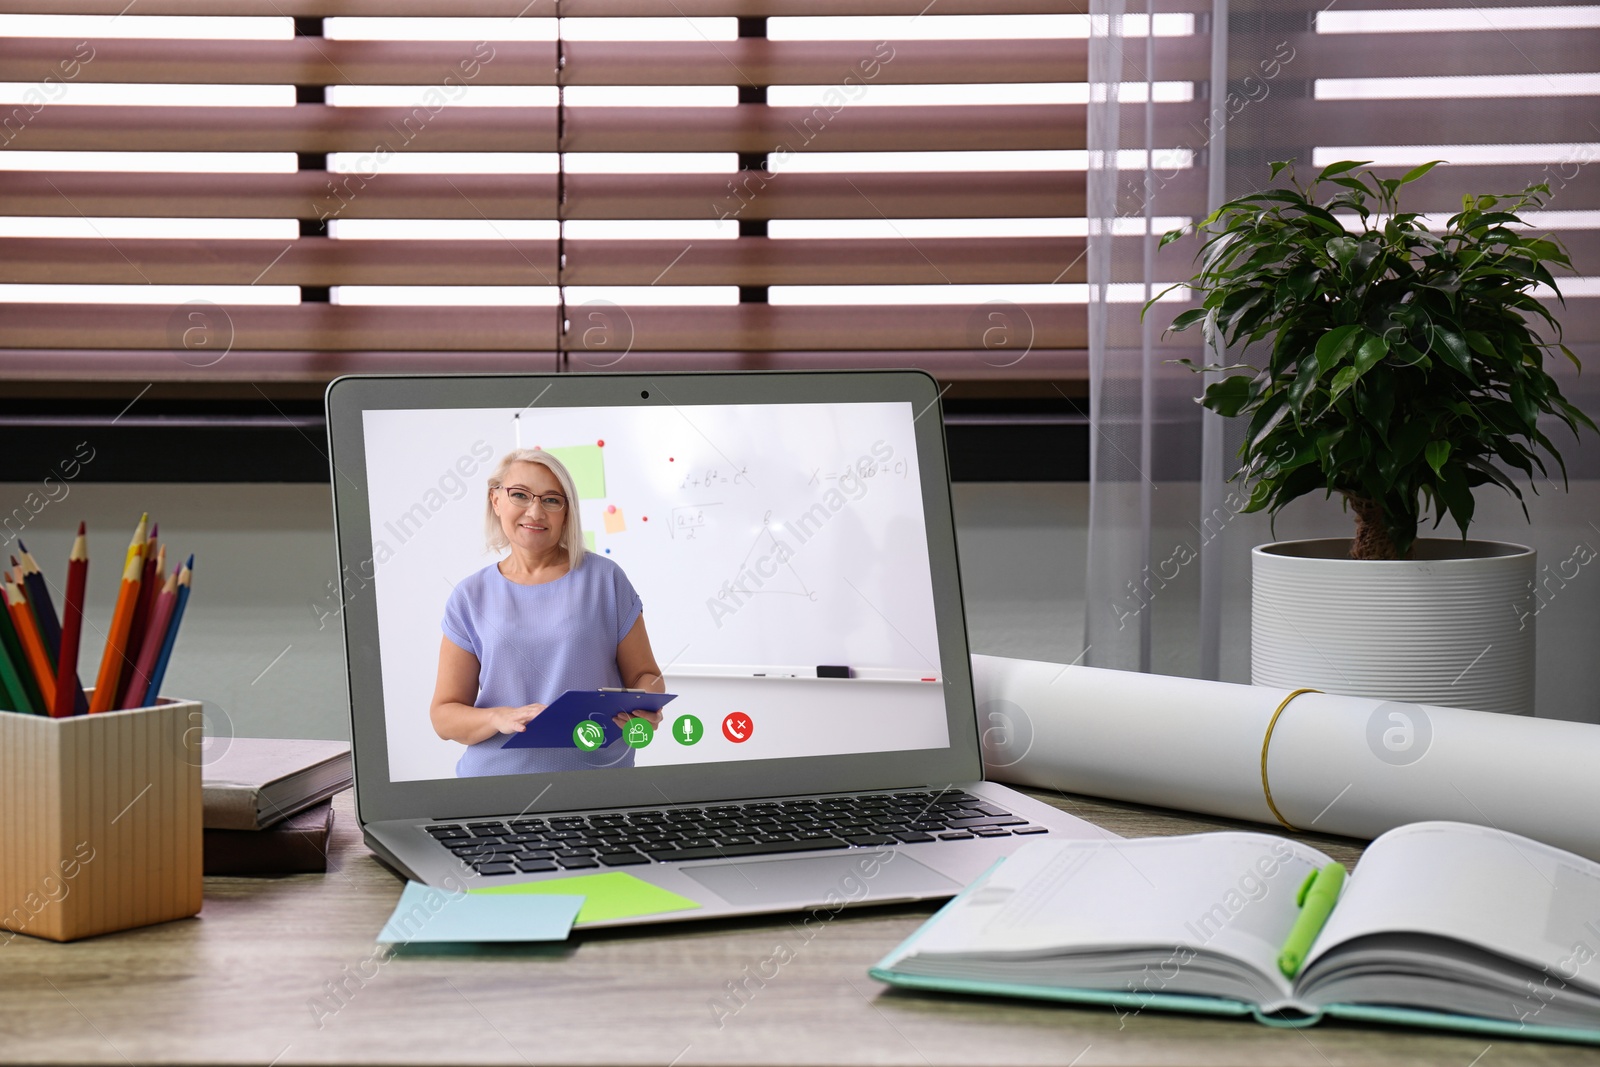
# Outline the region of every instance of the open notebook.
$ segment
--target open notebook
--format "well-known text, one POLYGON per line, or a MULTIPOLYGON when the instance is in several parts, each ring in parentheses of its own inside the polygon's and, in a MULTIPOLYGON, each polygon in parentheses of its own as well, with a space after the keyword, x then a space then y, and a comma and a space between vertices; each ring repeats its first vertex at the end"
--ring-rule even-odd
POLYGON ((1369 845, 1293 981, 1280 970, 1279 955, 1299 914, 1297 894, 1307 874, 1331 862, 1315 848, 1267 834, 1227 833, 1122 841, 1044 841, 1031 843, 991 869, 869 972, 882 981, 907 987, 1037 997, 1110 1005, 1122 1015, 1148 1008, 1253 1016, 1268 1025, 1305 1026, 1324 1016, 1596 1043, 1600 1036, 1600 865, 1525 837, 1459 823, 1425 821, 1389 831, 1369 845))

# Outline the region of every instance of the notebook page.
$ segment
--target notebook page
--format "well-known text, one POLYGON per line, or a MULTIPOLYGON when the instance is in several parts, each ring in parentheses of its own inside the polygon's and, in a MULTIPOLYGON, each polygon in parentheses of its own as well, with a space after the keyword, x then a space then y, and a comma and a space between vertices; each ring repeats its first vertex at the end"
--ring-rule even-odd
POLYGON ((1552 978, 1600 991, 1600 864, 1519 835, 1462 823, 1428 822, 1406 825, 1383 835, 1370 844, 1308 959, 1308 969, 1327 950, 1348 939, 1376 933, 1402 931, 1456 938, 1547 970, 1552 978))
POLYGON ((1131 946, 1181 946, 1227 954, 1278 980, 1276 958, 1298 912, 1294 897, 1308 871, 1329 861, 1320 851, 1266 834, 1220 833, 1180 837, 1119 841, 1045 841, 1029 843, 1002 864, 983 887, 946 913, 914 946, 915 954, 1041 955, 1068 948, 1113 950, 1131 946))

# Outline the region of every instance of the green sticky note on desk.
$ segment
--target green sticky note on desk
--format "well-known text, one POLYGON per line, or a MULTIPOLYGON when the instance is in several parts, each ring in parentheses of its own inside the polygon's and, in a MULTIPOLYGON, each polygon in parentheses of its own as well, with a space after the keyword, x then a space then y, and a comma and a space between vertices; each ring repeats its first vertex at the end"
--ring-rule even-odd
POLYGON ((469 890, 469 894, 524 894, 583 895, 586 899, 575 920, 575 925, 700 908, 699 903, 626 873, 613 871, 601 874, 573 876, 542 881, 469 890))
POLYGON ((580 499, 597 499, 606 496, 603 451, 599 445, 579 445, 545 449, 567 468, 573 479, 575 489, 580 499))

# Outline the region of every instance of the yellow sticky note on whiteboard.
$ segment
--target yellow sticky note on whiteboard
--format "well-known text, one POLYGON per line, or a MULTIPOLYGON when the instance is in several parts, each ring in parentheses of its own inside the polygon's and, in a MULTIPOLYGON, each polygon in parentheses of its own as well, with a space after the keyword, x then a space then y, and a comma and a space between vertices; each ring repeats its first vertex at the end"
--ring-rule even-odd
POLYGON ((625 531, 624 513, 614 505, 610 505, 603 511, 605 531, 609 534, 615 534, 625 531))

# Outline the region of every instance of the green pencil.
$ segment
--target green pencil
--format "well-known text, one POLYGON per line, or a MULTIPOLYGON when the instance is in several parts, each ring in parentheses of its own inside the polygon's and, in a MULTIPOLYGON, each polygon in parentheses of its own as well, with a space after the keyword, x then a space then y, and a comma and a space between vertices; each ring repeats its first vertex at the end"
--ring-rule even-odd
POLYGON ((42 706, 42 697, 37 694, 25 660, 21 655, 21 650, 7 611, 0 610, 0 616, 5 616, 0 623, 0 686, 12 710, 28 713, 37 713, 42 706), (24 669, 19 672, 17 664, 22 664, 24 669))

